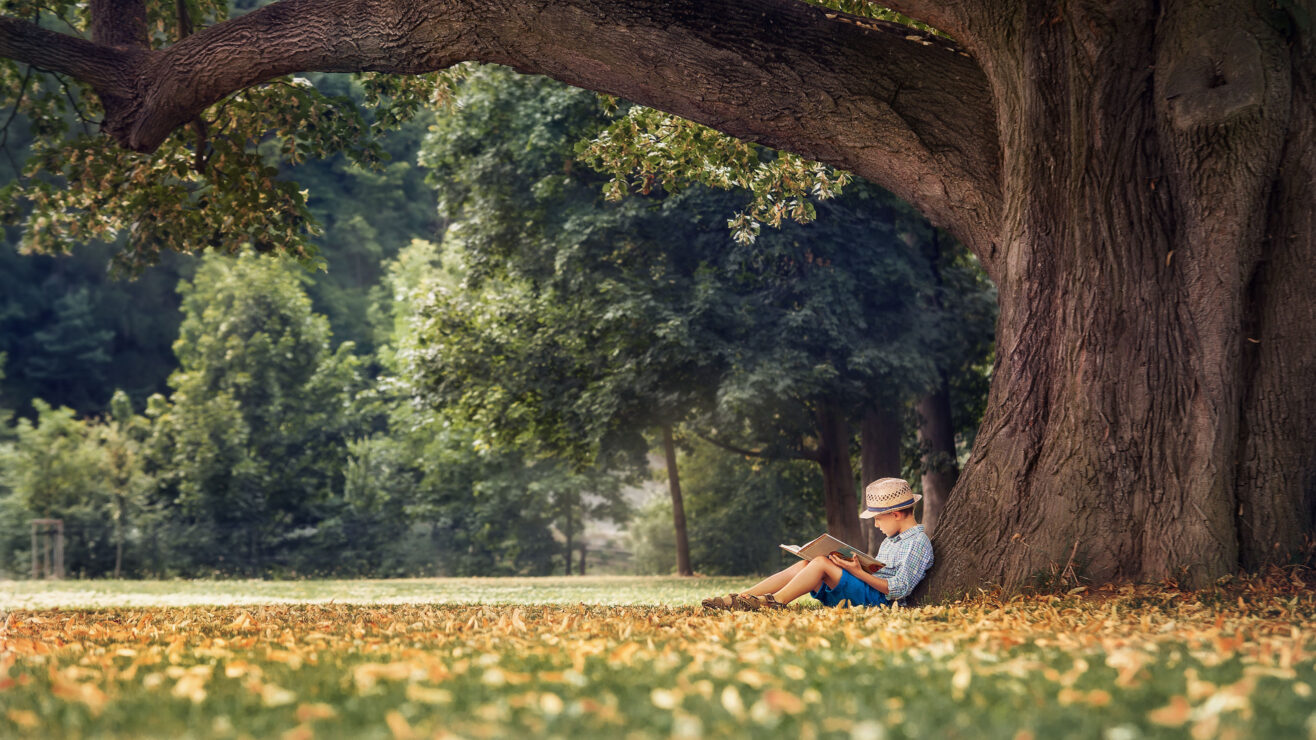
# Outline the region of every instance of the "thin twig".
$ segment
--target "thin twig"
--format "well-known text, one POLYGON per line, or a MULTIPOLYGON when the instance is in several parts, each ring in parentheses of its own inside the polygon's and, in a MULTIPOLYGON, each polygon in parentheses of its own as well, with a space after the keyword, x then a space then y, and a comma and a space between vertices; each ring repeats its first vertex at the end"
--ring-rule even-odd
POLYGON ((20 167, 7 146, 8 136, 11 125, 15 119, 23 99, 26 94, 32 74, 33 68, 28 65, 12 110, 0 131, 0 146, 14 171, 16 178, 19 174, 20 167))

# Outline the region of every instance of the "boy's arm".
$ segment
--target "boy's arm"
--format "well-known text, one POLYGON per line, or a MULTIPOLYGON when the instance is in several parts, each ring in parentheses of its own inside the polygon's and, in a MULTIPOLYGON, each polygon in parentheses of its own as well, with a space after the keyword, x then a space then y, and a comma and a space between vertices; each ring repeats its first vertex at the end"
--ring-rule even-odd
POLYGON ((926 572, 933 562, 933 554, 930 541, 924 538, 915 541, 912 548, 903 561, 901 565, 889 580, 888 598, 896 602, 908 596, 923 578, 926 572))
POLYGON ((854 567, 843 566, 853 575, 884 594, 890 594, 890 580, 876 576, 865 571, 856 559, 856 563, 854 567))
POLYGON ((921 580, 933 561, 932 549, 929 542, 925 540, 917 542, 895 571, 890 578, 883 578, 867 573, 857 561, 840 561, 850 573, 874 588, 887 595, 891 601, 897 601, 906 597, 921 580))

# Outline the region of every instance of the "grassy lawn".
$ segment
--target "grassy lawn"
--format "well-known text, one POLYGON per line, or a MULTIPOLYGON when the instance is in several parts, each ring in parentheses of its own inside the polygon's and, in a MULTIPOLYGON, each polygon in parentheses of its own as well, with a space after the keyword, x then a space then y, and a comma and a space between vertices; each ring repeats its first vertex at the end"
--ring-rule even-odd
POLYGON ((1279 571, 1266 579, 1233 582, 1200 594, 1132 586, 1072 596, 993 597, 906 610, 825 610, 801 603, 784 612, 703 614, 690 602, 735 587, 732 581, 612 578, 308 582, 0 583, 5 615, 0 632, 0 737, 546 737, 593 738, 738 737, 933 738, 1316 738, 1316 599, 1307 583, 1279 571))
POLYGON ((175 606, 219 606, 291 603, 390 604, 519 604, 523 605, 576 604, 697 606, 702 598, 742 588, 756 581, 751 578, 695 578, 623 576, 575 576, 518 579, 506 578, 439 578, 423 579, 267 581, 263 580, 85 581, 0 581, 0 610, 26 609, 175 606))

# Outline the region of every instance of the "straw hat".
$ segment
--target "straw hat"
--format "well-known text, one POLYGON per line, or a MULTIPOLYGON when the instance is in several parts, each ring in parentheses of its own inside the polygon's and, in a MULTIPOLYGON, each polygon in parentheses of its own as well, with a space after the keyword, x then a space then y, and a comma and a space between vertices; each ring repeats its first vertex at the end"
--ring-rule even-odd
POLYGON ((923 497, 918 494, 914 494, 906 481, 899 478, 884 478, 873 481, 865 488, 865 498, 866 510, 860 514, 860 518, 869 519, 883 513, 911 508, 923 497))

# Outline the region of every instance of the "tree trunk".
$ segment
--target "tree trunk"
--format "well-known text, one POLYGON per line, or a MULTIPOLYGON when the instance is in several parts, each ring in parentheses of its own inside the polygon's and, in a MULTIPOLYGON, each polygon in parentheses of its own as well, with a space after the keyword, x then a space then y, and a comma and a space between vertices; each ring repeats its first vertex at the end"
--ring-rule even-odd
POLYGON ((929 536, 933 533, 959 473, 957 462, 949 395, 949 384, 943 372, 940 382, 932 392, 920 399, 917 408, 919 416, 918 439, 922 453, 921 489, 924 497, 922 502, 923 512, 922 522, 929 536))
POLYGON ((582 576, 586 575, 586 565, 587 543, 582 537, 580 545, 579 562, 578 574, 582 576))
POLYGON ((114 577, 116 580, 121 578, 121 571, 123 548, 123 522, 125 514, 125 501, 123 496, 119 494, 116 498, 115 537, 116 546, 115 555, 114 577))
POLYGON ((820 466, 823 478, 824 500, 828 532, 844 541, 858 545, 865 541, 859 523, 854 474, 850 458, 850 427, 842 410, 835 404, 821 403, 815 412, 819 436, 817 460, 820 466))
POLYGON ((1289 57, 1293 48, 1249 3, 1167 4, 1159 19, 1128 11, 1123 2, 1058 11, 1041 2, 984 33, 1002 35, 983 61, 1000 107, 1007 208, 999 284, 998 356, 988 407, 973 454, 935 536, 938 566, 929 581, 934 594, 962 593, 986 582, 1013 584, 1060 567, 1076 545, 1078 573, 1094 581, 1172 579, 1196 587, 1239 568, 1285 557, 1297 549, 1312 520, 1315 385, 1313 280, 1313 75, 1289 57))
POLYGON ((570 503, 568 501, 564 506, 564 526, 565 546, 563 555, 564 557, 564 574, 568 576, 572 575, 572 558, 574 529, 572 520, 570 503))
MULTIPOLYGON (((876 406, 868 410, 861 421, 860 438, 861 482, 860 504, 863 504, 862 491, 872 481, 887 477, 901 477, 901 447, 902 425, 899 412, 884 406, 876 406)), ((868 554, 875 555, 886 535, 870 521, 860 520, 860 527, 864 531, 868 554)))
POLYGON ((678 575, 685 576, 692 576, 693 572, 690 560, 687 527, 679 478, 672 426, 668 424, 663 426, 663 440, 670 494, 672 499, 678 575))

